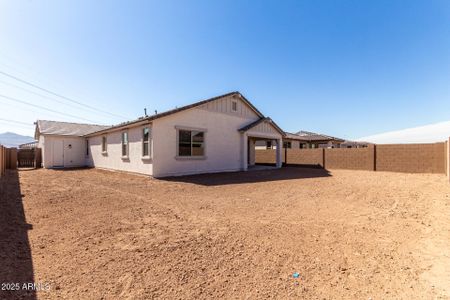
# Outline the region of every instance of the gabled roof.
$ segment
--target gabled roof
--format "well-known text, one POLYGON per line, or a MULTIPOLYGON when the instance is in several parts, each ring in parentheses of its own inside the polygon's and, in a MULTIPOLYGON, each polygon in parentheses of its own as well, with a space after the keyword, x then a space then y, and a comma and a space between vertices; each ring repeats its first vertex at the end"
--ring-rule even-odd
POLYGON ((270 123, 278 132, 280 132, 282 136, 285 136, 285 132, 271 119, 268 117, 263 117, 265 118, 260 118, 260 119, 255 121, 239 129, 238 131, 243 132, 247 131, 264 122, 270 123))
POLYGON ((110 126, 97 125, 93 124, 72 123, 66 122, 53 121, 43 120, 38 120, 36 123, 36 134, 38 133, 48 135, 53 135, 76 136, 82 136, 96 131, 103 130, 110 127, 110 126))
POLYGON ((122 123, 108 128, 91 133, 91 135, 101 134, 103 132, 120 128, 125 127, 136 124, 146 121, 151 121, 183 111, 203 105, 208 103, 214 101, 230 96, 234 96, 238 97, 252 109, 260 118, 264 118, 264 115, 248 100, 239 92, 235 91, 229 93, 218 96, 204 100, 200 101, 181 107, 160 113, 150 116, 146 117, 142 117, 132 121, 122 123))

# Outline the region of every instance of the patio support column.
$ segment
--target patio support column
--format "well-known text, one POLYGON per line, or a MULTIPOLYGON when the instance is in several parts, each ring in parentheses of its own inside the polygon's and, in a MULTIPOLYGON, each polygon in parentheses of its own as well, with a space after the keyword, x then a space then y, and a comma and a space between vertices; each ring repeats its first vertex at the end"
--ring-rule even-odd
POLYGON ((243 171, 247 171, 248 167, 248 137, 247 133, 243 133, 242 136, 242 169, 243 171))
POLYGON ((249 142, 248 143, 249 147, 248 152, 249 153, 248 164, 250 166, 254 166, 255 164, 255 144, 256 140, 253 138, 249 138, 249 142))
POLYGON ((277 139, 276 142, 276 166, 277 168, 281 168, 282 166, 282 156, 283 146, 282 139, 277 139))

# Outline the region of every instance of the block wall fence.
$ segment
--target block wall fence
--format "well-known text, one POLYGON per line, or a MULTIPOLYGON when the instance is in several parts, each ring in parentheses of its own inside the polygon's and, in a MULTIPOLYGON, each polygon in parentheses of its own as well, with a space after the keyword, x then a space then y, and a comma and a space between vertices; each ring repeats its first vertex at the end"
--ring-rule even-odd
POLYGON ((446 168, 445 171, 447 175, 448 180, 450 181, 450 136, 446 142, 445 140, 445 147, 447 151, 447 154, 445 156, 445 164, 446 168))
MULTIPOLYGON (((421 144, 396 144, 374 145, 364 148, 334 148, 330 149, 326 148, 310 149, 284 149, 283 154, 283 162, 288 165, 301 165, 318 166, 330 169, 338 169, 361 170, 402 172, 413 173, 432 173, 447 174, 450 181, 450 152, 449 148, 450 142, 450 138, 449 141, 439 143, 421 144)), ((275 163, 275 150, 256 150, 256 163, 275 163)))

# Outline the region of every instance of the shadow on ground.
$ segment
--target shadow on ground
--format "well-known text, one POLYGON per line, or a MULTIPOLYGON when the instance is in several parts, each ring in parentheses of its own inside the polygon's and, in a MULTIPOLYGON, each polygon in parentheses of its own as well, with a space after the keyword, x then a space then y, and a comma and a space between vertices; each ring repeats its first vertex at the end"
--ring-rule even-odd
POLYGON ((234 184, 239 184, 278 181, 285 180, 301 179, 323 177, 328 177, 332 175, 327 170, 319 168, 284 167, 280 169, 273 169, 241 172, 218 173, 173 177, 169 177, 158 179, 165 181, 190 183, 208 186, 212 186, 234 184))
POLYGON ((26 222, 23 205, 23 196, 21 192, 19 180, 18 171, 14 170, 7 170, 6 176, 0 178, 0 282, 3 286, 0 287, 0 299, 36 299, 36 292, 21 288, 24 283, 34 283, 34 278, 33 265, 29 240, 28 237, 28 230, 32 230, 32 226, 26 222), (8 290, 17 287, 10 284, 20 284, 19 290, 14 291, 8 290))

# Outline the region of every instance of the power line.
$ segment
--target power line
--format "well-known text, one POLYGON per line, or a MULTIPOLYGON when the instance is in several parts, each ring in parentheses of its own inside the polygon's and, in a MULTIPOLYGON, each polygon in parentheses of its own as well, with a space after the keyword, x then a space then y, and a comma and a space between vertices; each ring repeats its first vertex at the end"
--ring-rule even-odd
POLYGON ((13 120, 0 118, 0 121, 7 122, 15 123, 20 124, 26 126, 33 126, 34 128, 34 125, 29 123, 13 120))
POLYGON ((39 86, 28 81, 22 79, 15 76, 2 71, 0 71, 0 74, 4 74, 3 75, 33 87, 58 97, 77 104, 81 106, 83 106, 95 111, 104 113, 121 119, 128 119, 126 117, 114 114, 107 111, 101 110, 73 99, 54 92, 47 89, 39 86))
POLYGON ((27 105, 35 107, 41 109, 49 111, 55 113, 71 117, 72 118, 81 119, 89 122, 96 123, 96 122, 91 120, 80 117, 73 115, 65 113, 60 112, 55 110, 30 103, 22 100, 4 95, 0 94, 0 97, 13 101, 27 105))
POLYGON ((0 120, 0 124, 10 125, 15 127, 19 127, 30 130, 31 128, 29 126, 18 124, 11 123, 9 122, 5 122, 0 120))
POLYGON ((54 101, 61 104, 88 112, 92 113, 92 111, 85 108, 81 107, 71 104, 65 102, 61 100, 60 100, 44 95, 22 87, 11 83, 6 81, 0 80, 0 82, 4 84, 21 90, 43 98, 46 99, 54 101))
MULTIPOLYGON (((22 111, 27 111, 32 112, 36 114, 51 116, 55 116, 62 117, 58 114, 60 113, 46 112, 48 111, 43 112, 40 110, 33 109, 32 107, 25 106, 25 105, 22 107, 18 107, 14 102, 10 103, 11 102, 3 101, 0 96, 0 104, 9 106, 16 109, 20 109, 22 111)), ((72 116, 70 119, 74 119, 72 116)), ((77 118, 78 120, 78 117, 77 118)))

